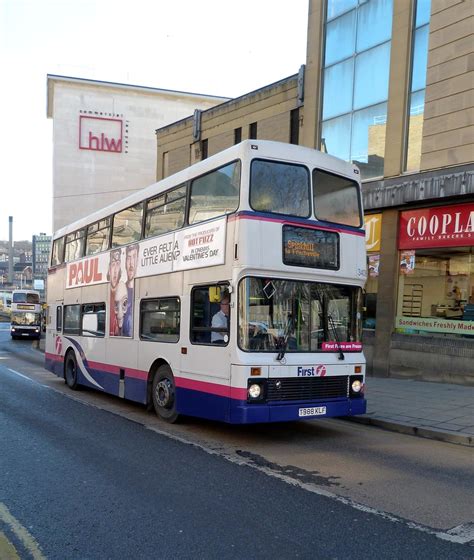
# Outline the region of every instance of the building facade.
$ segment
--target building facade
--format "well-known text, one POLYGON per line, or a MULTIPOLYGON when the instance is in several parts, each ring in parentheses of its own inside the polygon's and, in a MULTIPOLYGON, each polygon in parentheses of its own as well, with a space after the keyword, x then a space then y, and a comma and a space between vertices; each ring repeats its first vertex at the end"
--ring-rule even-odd
POLYGON ((195 108, 205 109, 223 102, 227 98, 60 76, 47 75, 48 99, 47 116, 53 120, 53 231, 154 182, 156 175, 156 151, 154 129, 181 118, 193 112, 195 108))
POLYGON ((37 235, 33 235, 32 242, 32 267, 33 287, 39 291, 44 300, 45 295, 45 290, 51 244, 52 237, 47 235, 44 232, 37 235))
POLYGON ((369 372, 382 376, 398 376, 474 384, 474 39, 474 2, 461 0, 309 0, 307 60, 299 74, 157 130, 157 179, 161 178, 245 138, 270 139, 307 145, 357 163, 362 172, 369 276, 366 288, 364 343, 369 372))

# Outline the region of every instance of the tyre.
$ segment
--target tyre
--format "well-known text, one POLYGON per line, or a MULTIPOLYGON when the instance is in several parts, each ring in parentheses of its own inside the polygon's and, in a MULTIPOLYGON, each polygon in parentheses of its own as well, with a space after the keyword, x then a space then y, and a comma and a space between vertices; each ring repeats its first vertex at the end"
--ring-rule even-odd
POLYGON ((155 411, 158 416, 167 422, 174 423, 178 420, 179 416, 176 409, 176 388, 173 373, 168 365, 161 365, 157 370, 153 379, 152 388, 152 400, 155 411))
POLYGON ((78 383, 78 373, 77 362, 73 351, 69 351, 66 356, 64 374, 65 382, 71 390, 78 390, 79 386, 78 383))

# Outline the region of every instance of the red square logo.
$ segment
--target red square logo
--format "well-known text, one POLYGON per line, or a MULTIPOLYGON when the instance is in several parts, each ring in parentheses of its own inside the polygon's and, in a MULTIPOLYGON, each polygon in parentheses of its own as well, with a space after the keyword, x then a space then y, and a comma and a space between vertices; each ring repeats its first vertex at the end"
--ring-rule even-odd
POLYGON ((123 145, 123 121, 119 119, 85 116, 80 114, 79 121, 79 148, 85 150, 112 152, 121 153, 123 145))

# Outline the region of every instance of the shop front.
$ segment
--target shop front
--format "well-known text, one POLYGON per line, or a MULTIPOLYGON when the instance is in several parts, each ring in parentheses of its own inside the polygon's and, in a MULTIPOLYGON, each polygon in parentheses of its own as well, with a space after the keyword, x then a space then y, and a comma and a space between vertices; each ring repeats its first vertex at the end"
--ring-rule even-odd
POLYGON ((405 211, 400 213, 398 245, 399 253, 399 266, 397 312, 395 322, 395 329, 398 333, 470 338, 474 340, 474 203, 445 206, 405 211))

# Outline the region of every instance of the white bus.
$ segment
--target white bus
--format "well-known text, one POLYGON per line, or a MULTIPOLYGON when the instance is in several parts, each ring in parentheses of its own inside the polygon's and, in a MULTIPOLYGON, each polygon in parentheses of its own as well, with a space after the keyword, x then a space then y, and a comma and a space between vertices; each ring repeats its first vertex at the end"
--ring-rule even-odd
POLYGON ((172 423, 182 414, 234 423, 251 423, 354 415, 366 412, 364 393, 365 365, 361 341, 361 296, 366 277, 366 261, 359 174, 356 166, 309 148, 267 141, 251 140, 235 145, 58 231, 54 236, 48 280, 48 317, 46 344, 46 368, 63 378, 71 390, 83 385, 154 407, 160 417, 172 423))
POLYGON ((32 290, 22 289, 12 291, 11 304, 11 324, 10 331, 12 339, 29 337, 39 339, 41 335, 42 323, 42 309, 39 292, 32 290))

